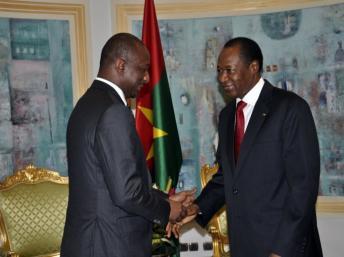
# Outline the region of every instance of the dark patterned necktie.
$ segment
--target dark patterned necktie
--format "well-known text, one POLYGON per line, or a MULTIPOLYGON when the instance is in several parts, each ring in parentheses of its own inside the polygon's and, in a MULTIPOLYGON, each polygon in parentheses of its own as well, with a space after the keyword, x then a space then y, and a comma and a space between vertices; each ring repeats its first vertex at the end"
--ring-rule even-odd
POLYGON ((243 111, 244 107, 247 105, 244 101, 240 101, 237 105, 236 112, 235 134, 234 141, 235 139, 234 146, 235 162, 237 162, 239 156, 240 148, 241 143, 244 136, 244 132, 245 122, 243 111))

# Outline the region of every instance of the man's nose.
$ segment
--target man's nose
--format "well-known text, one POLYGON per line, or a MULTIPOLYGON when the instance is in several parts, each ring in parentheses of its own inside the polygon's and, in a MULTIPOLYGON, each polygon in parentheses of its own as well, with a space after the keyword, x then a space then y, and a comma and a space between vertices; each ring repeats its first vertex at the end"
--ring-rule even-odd
POLYGON ((224 83, 227 79, 228 81, 228 75, 226 71, 220 71, 218 74, 218 80, 220 83, 224 83))

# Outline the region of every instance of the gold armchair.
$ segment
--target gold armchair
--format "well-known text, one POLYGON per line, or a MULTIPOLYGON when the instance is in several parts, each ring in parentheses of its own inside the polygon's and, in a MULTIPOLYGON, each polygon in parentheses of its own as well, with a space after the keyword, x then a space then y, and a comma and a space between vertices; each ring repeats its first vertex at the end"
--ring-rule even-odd
POLYGON ((64 227, 68 196, 68 178, 59 176, 57 172, 50 171, 29 165, 25 168, 6 178, 0 185, 0 250, 4 256, 13 257, 31 257, 35 256, 46 257, 55 257, 59 256, 60 246, 64 227))
MULTIPOLYGON (((214 254, 213 257, 230 257, 229 244, 228 236, 227 231, 227 224, 225 207, 222 207, 213 217, 207 225, 207 229, 210 234, 212 238, 213 250, 214 254)), ((201 184, 203 188, 217 171, 218 169, 218 165, 210 166, 205 164, 201 169, 201 184)))

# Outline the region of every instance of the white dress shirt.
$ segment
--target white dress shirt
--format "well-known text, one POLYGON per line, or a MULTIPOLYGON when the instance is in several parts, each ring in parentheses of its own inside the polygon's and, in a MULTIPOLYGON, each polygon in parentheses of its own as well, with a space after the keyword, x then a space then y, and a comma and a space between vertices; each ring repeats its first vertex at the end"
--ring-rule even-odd
POLYGON ((96 76, 95 80, 98 80, 104 83, 105 83, 113 88, 118 94, 122 100, 125 105, 127 106, 127 102, 123 91, 122 91, 120 87, 119 87, 115 84, 110 81, 107 80, 103 78, 97 77, 96 76))
POLYGON ((245 123, 244 130, 245 132, 247 127, 247 126, 251 117, 254 107, 257 101, 263 87, 264 83, 265 83, 263 78, 260 78, 256 85, 242 98, 244 99, 237 98, 236 100, 236 104, 238 104, 238 102, 242 100, 243 101, 247 104, 244 108, 243 110, 245 123))

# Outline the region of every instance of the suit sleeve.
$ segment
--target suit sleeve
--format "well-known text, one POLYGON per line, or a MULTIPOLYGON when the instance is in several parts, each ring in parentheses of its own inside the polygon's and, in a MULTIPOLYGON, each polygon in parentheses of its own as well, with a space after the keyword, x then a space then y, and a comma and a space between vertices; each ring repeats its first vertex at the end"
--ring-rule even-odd
POLYGON ((127 108, 121 105, 113 105, 102 116, 97 129, 95 143, 104 175, 113 203, 128 212, 146 218, 146 219, 164 226, 168 222, 170 207, 167 199, 156 193, 151 187, 148 179, 145 161, 139 139, 136 132, 133 116, 127 108))
POLYGON ((297 244, 299 244, 310 231, 312 219, 315 211, 315 205, 318 193, 320 169, 319 145, 315 126, 309 106, 304 100, 298 98, 289 106, 289 110, 285 121, 283 135, 283 165, 285 172, 286 178, 289 188, 289 192, 285 201, 283 217, 280 223, 274 242, 272 251, 282 256, 293 256, 297 244))
POLYGON ((167 202, 169 198, 169 195, 162 191, 158 189, 153 188, 152 191, 152 193, 161 198, 165 199, 167 202))
POLYGON ((206 186, 202 191, 199 197, 194 202, 199 206, 200 210, 200 214, 196 218, 197 223, 204 227, 205 227, 213 216, 225 203, 224 198, 223 177, 221 168, 219 168, 218 172, 213 175, 212 179, 208 182, 206 186))

